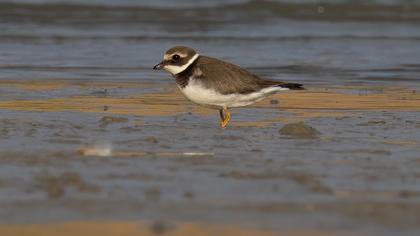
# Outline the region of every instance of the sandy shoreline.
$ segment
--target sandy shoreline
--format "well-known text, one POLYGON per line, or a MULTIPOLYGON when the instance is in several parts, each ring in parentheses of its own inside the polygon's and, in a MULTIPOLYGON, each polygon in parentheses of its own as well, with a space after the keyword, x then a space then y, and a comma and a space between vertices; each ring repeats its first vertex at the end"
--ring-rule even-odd
POLYGON ((418 228, 420 191, 418 187, 419 145, 419 130, 420 94, 408 88, 347 86, 328 88, 313 88, 303 91, 276 94, 248 108, 234 110, 231 126, 224 130, 218 127, 217 112, 191 103, 172 85, 153 84, 137 85, 130 82, 30 81, 4 81, 0 83, 4 92, 0 105, 0 135, 2 152, 0 156, 0 218, 4 219, 0 228, 0 234, 9 236, 62 235, 152 235, 164 231, 164 235, 267 235, 348 235, 346 229, 358 235, 368 235, 372 227, 375 235, 394 230, 409 235, 418 228), (283 132, 284 126, 300 121, 317 131, 315 136, 301 136, 283 132), (163 219, 173 223, 163 225, 148 222, 157 219, 163 219), (109 218, 100 218, 111 212, 109 218))
MULTIPOLYGON (((238 126, 259 126, 281 121, 285 122, 298 119, 303 120, 316 117, 332 117, 344 116, 362 111, 420 111, 420 94, 413 90, 404 88, 387 87, 340 87, 336 89, 324 89, 316 88, 303 91, 292 91, 273 95, 250 107, 257 108, 268 108, 291 113, 293 117, 267 120, 260 120, 245 122, 238 122, 238 126)), ((134 94, 121 97, 104 95, 98 96, 94 95, 74 96, 33 100, 6 100, 0 101, 0 110, 6 110, 48 112, 56 112, 63 111, 142 116, 170 116, 180 113, 191 112, 201 115, 214 115, 216 111, 198 106, 190 102, 172 85, 164 89, 168 92, 134 94)), ((94 88, 103 89, 110 88, 118 89, 136 86, 140 88, 153 87, 153 84, 137 85, 130 83, 87 83, 72 85, 63 81, 47 82, 49 81, 25 82, 2 81, 2 86, 18 88, 22 90, 39 91, 47 92, 51 90, 57 90, 69 87, 75 87, 79 89, 94 88)))
POLYGON ((263 236, 332 236, 338 234, 317 230, 299 230, 277 231, 250 228, 245 226, 232 225, 214 224, 181 223, 177 224, 168 224, 164 222, 147 223, 143 222, 121 221, 81 221, 79 222, 72 222, 53 224, 27 224, 5 225, 0 225, 0 231, 2 235, 13 236, 53 236, 58 235, 63 236, 78 235, 82 236, 87 235, 118 236, 136 236, 140 235, 145 236, 159 235, 176 236, 194 235, 197 236, 231 235, 252 236, 258 235, 263 236))
POLYGON ((207 236, 213 235, 312 236, 357 235, 405 236, 420 235, 420 13, 420 2, 411 0, 330 1, 312 0, 216 0, 143 0, 91 0, 3 0, 0 8, 0 236, 140 235, 207 236), (302 84, 308 90, 279 93, 251 106, 231 110, 232 118, 227 129, 220 129, 218 112, 192 103, 180 94, 170 73, 151 69, 162 59, 164 51, 176 45, 192 47, 201 55, 217 58, 240 66, 263 78, 302 84))

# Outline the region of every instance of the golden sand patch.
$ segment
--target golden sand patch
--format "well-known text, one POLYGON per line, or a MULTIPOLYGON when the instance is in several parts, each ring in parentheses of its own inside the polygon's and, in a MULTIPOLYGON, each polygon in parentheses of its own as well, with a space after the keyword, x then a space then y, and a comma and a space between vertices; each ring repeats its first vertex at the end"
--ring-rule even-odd
MULTIPOLYGON (((289 117, 281 117, 273 119, 248 122, 236 122, 235 124, 242 126, 263 126, 278 122, 299 121, 315 117, 331 117, 343 116, 364 111, 420 111, 420 94, 404 88, 384 88, 380 93, 363 95, 344 93, 331 90, 312 89, 301 91, 294 91, 276 94, 250 107, 258 108, 273 109, 290 112, 293 115, 289 117), (273 100, 278 101, 273 104, 273 100)), ((80 96, 35 100, 18 100, 0 101, 0 109, 27 111, 53 112, 58 111, 89 112, 109 114, 148 116, 171 116, 178 113, 182 113, 190 111, 202 115, 217 115, 216 111, 198 106, 190 102, 175 88, 172 88, 167 92, 142 94, 124 97, 115 97, 105 96, 101 97, 93 96, 80 96)), ((39 84, 39 88, 44 87, 39 84)), ((112 86, 119 86, 115 84, 112 86)))
POLYGON ((267 230, 253 229, 248 227, 232 225, 201 224, 185 223, 167 226, 162 226, 140 222, 91 221, 82 221, 80 222, 75 222, 55 224, 22 224, 0 225, 0 231, 2 235, 13 236, 71 236, 75 235, 82 236, 94 235, 109 236, 151 236, 155 235, 176 236, 184 236, 188 235, 201 236, 212 236, 216 235, 221 236, 239 235, 244 236, 253 236, 257 235, 262 236, 332 236, 337 234, 315 230, 297 230, 280 232, 276 232, 267 230))
POLYGON ((50 80, 36 80, 32 81, 22 80, 0 80, 0 86, 5 86, 30 91, 42 91, 55 90, 62 89, 70 87, 76 87, 81 89, 96 88, 106 89, 119 88, 142 88, 156 86, 156 84, 148 83, 124 82, 125 83, 117 82, 91 82, 93 81, 85 82, 80 81, 58 80, 52 79, 50 80))
POLYGON ((187 100, 176 90, 170 90, 172 91, 161 93, 151 93, 126 97, 115 97, 79 96, 70 97, 34 100, 18 100, 0 101, 0 109, 4 109, 26 111, 54 112, 61 111, 89 112, 128 115, 151 116, 170 116, 179 113, 189 111, 196 111, 202 114, 209 114, 209 112, 214 112, 213 110, 202 108, 191 103, 187 100))
MULTIPOLYGON (((387 111, 420 111, 420 94, 404 88, 384 88, 383 93, 361 95, 357 94, 346 94, 328 90, 309 90, 294 92, 281 93, 273 95, 271 98, 280 100, 279 107, 283 109, 299 109, 320 111, 333 110, 339 110, 343 111, 356 110, 387 111)), ((273 106, 266 100, 256 105, 259 107, 268 107, 273 106)))
POLYGON ((16 88, 26 90, 40 91, 51 90, 62 89, 67 87, 70 85, 68 82, 61 80, 42 81, 42 80, 33 81, 17 80, 1 80, 0 82, 0 86, 4 86, 16 88))
POLYGON ((382 142, 385 144, 400 145, 416 145, 418 142, 414 140, 386 140, 382 142))
POLYGON ((420 193, 415 191, 401 190, 403 191, 365 191, 343 190, 336 190, 335 192, 334 190, 334 195, 338 198, 343 198, 353 199, 353 200, 358 198, 362 199, 371 198, 378 198, 384 199, 395 200, 395 198, 405 198, 416 197, 420 196, 420 193))

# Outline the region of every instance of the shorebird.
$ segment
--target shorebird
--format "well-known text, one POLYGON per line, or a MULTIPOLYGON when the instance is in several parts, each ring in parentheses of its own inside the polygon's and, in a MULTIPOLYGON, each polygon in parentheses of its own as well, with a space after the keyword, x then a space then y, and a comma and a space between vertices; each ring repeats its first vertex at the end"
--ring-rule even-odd
POLYGON ((289 83, 265 79, 261 78, 238 66, 218 59, 200 55, 192 48, 184 46, 176 46, 165 52, 161 62, 152 68, 158 70, 163 69, 172 74, 176 81, 177 85, 186 98, 197 104, 207 107, 219 110, 220 118, 220 126, 225 129, 231 118, 229 108, 241 107, 249 105, 259 101, 268 96, 280 91, 291 90, 303 90, 302 84, 294 83, 289 83))

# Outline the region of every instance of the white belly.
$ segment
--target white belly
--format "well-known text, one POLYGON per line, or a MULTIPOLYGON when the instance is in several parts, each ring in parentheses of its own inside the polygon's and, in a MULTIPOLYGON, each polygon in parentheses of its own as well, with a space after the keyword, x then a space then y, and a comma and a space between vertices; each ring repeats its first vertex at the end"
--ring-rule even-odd
POLYGON ((240 107, 249 105, 258 101, 259 101, 269 95, 273 94, 278 91, 290 90, 286 88, 277 87, 273 87, 265 88, 259 91, 248 94, 230 94, 226 95, 219 93, 215 90, 204 87, 199 81, 193 79, 189 81, 188 85, 184 88, 180 88, 181 91, 187 98, 193 102, 201 105, 219 108, 240 107))

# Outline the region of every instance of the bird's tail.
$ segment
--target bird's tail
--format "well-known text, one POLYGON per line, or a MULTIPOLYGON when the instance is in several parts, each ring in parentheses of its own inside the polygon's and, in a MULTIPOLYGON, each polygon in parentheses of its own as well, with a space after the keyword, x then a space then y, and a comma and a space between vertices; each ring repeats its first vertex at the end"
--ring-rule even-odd
POLYGON ((302 84, 294 83, 287 83, 279 85, 279 86, 283 88, 287 88, 291 90, 305 90, 305 89, 302 84))

